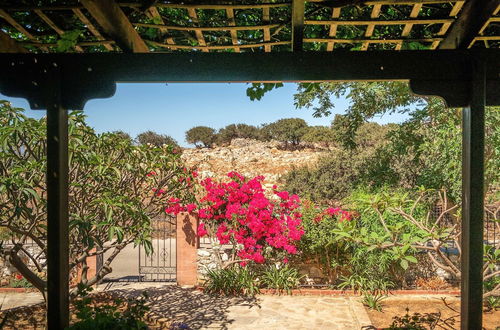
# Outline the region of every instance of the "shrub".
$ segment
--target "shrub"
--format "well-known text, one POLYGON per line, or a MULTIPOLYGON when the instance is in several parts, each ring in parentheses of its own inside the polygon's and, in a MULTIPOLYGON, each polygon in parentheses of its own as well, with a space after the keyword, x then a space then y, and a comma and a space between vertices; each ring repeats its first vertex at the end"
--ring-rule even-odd
POLYGON ((321 210, 315 207, 311 204, 303 203, 308 205, 302 209, 304 234, 298 245, 301 258, 307 262, 314 262, 317 266, 328 278, 329 283, 333 284, 340 274, 349 270, 352 243, 344 235, 352 230, 354 225, 351 221, 351 214, 339 208, 328 208, 321 210))
MULTIPOLYGON (((412 330, 417 330, 436 329, 437 326, 441 325, 441 317, 440 313, 424 313, 426 314, 417 313, 409 314, 409 308, 406 308, 406 313, 403 317, 397 316, 393 317, 393 321, 388 329, 393 330, 407 329, 412 330)), ((453 320, 448 319, 443 322, 446 327, 450 327, 450 322, 453 326, 453 320)))
MULTIPOLYGON (((452 279, 459 280, 461 275, 459 262, 461 253, 460 240, 460 229, 461 223, 459 205, 453 204, 447 197, 447 192, 422 189, 414 193, 390 193, 384 192, 360 197, 357 202, 357 208, 360 212, 360 230, 352 233, 353 239, 366 248, 355 250, 364 252, 366 256, 376 256, 377 253, 391 262, 391 268, 406 270, 410 263, 417 263, 415 255, 418 251, 427 255, 436 268, 440 268, 448 273, 452 279), (439 205, 443 209, 437 214, 433 215, 433 205, 439 205)), ((500 252, 490 244, 485 244, 483 263, 484 297, 498 296, 500 291, 500 284, 489 285, 500 273, 497 267, 500 263, 500 252)), ((363 257, 361 266, 365 265, 367 258, 363 257)))
POLYGON ((74 303, 76 311, 75 315, 78 320, 67 329, 80 330, 122 330, 126 329, 135 330, 144 330, 149 328, 144 322, 145 314, 149 309, 145 304, 148 297, 144 292, 142 299, 130 299, 126 301, 119 299, 115 299, 112 304, 101 305, 92 303, 92 298, 86 295, 93 289, 80 285, 79 288, 79 293, 80 298, 76 299, 74 303))
POLYGON ((203 236, 207 235, 221 244, 231 244, 234 252, 230 260, 226 262, 218 259, 220 268, 225 268, 229 264, 238 263, 245 265, 250 262, 261 264, 270 258, 283 260, 288 255, 297 253, 296 244, 304 233, 301 226, 301 214, 298 210, 300 201, 297 195, 291 195, 285 191, 277 191, 275 186, 274 194, 278 198, 274 199, 267 198, 262 184, 264 177, 259 176, 249 180, 235 172, 227 174, 231 181, 218 183, 209 178, 202 181, 201 185, 205 191, 199 202, 200 205, 189 204, 185 205, 180 204, 178 199, 172 199, 165 211, 171 214, 177 214, 183 211, 193 212, 197 211, 202 222, 198 228, 198 235, 203 236))
POLYGON ((287 190, 293 193, 299 194, 303 197, 319 202, 334 200, 340 200, 348 195, 356 186, 359 181, 360 173, 359 162, 360 164, 360 156, 350 154, 346 151, 335 151, 325 156, 321 157, 316 165, 312 167, 306 167, 296 168, 285 174, 282 180, 287 190))
POLYGON ((164 145, 168 145, 176 148, 180 148, 176 140, 171 137, 167 135, 163 135, 156 133, 152 131, 146 131, 141 133, 136 137, 136 141, 141 145, 145 145, 150 144, 157 147, 161 147, 164 145))
POLYGON ((23 275, 17 274, 10 280, 9 287, 16 288, 33 288, 33 285, 22 276, 23 275))
POLYGON ((306 128, 304 136, 302 136, 302 140, 306 142, 313 143, 318 143, 326 147, 330 147, 336 143, 336 137, 335 133, 331 128, 324 126, 314 126, 306 128))
POLYGON ((278 265, 269 265, 264 271, 261 275, 261 282, 264 287, 275 290, 279 293, 288 292, 286 293, 290 294, 292 289, 298 288, 302 277, 299 273, 297 269, 290 267, 287 265, 278 265))
MULTIPOLYGON (((75 275, 81 269, 80 281, 87 285, 94 285, 113 270, 109 265, 125 246, 132 244, 141 244, 150 252, 152 248, 151 241, 151 219, 163 215, 162 207, 169 197, 176 197, 187 203, 193 197, 190 193, 192 173, 183 166, 180 157, 171 147, 137 146, 119 134, 111 133, 98 134, 85 123, 85 117, 82 112, 70 112, 69 117, 69 208, 70 272, 75 275), (92 277, 87 272, 86 256, 104 255, 103 265, 92 277)), ((11 107, 8 102, 0 102, 0 181, 0 227, 12 234, 9 238, 13 245, 0 245, 0 254, 16 268, 24 278, 44 294, 47 284, 43 274, 46 269, 47 210, 46 205, 46 120, 29 118, 22 114, 24 110, 11 107), (27 242, 33 242, 34 246, 26 246, 27 242)))
POLYGON ((186 132, 186 140, 188 143, 195 144, 196 147, 201 147, 203 146, 208 148, 212 146, 216 139, 215 130, 212 128, 204 126, 197 126, 190 129, 186 132))
POLYGON ((248 295, 253 296, 259 293, 259 286, 254 272, 246 267, 230 267, 232 268, 220 269, 211 269, 206 272, 206 280, 203 286, 205 291, 210 294, 225 295, 248 295))

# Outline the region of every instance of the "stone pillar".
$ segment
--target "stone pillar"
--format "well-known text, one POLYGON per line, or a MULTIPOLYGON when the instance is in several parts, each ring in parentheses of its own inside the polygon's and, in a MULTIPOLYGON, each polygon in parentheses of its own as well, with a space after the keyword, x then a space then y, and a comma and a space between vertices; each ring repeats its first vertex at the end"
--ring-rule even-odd
POLYGON ((187 213, 181 213, 177 216, 176 243, 176 277, 178 285, 197 285, 197 249, 199 244, 197 233, 198 219, 195 215, 187 213))
MULTIPOLYGON (((93 257, 88 257, 86 261, 87 263, 88 268, 87 271, 87 277, 88 279, 92 278, 96 275, 97 271, 97 256, 91 256, 93 257)), ((91 251, 94 252, 94 250, 91 251)))
MULTIPOLYGON (((87 273, 87 279, 91 279, 92 278, 96 275, 97 271, 97 258, 96 256, 86 257, 87 268, 88 266, 87 273)), ((73 279, 72 287, 76 285, 81 281, 82 277, 82 271, 81 266, 80 264, 77 268, 77 273, 76 278, 73 279)), ((92 251, 88 251, 91 253, 95 252, 95 249, 90 250, 92 251)))

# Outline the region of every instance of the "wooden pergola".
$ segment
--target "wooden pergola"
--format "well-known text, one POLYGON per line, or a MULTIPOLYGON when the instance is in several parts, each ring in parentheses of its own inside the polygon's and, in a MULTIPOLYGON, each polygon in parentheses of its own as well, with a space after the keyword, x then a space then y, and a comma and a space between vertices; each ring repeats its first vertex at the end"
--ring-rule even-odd
POLYGON ((48 273, 48 329, 62 329, 69 323, 68 298, 68 109, 83 109, 87 100, 113 96, 117 82, 261 82, 292 81, 407 80, 415 94, 441 96, 450 107, 463 107, 462 287, 461 329, 482 329, 483 202, 484 188, 484 115, 486 105, 500 105, 500 0, 300 0, 205 0, 138 0, 127 2, 115 0, 69 0, 57 2, 49 0, 3 0, 0 6, 0 92, 5 95, 26 98, 33 109, 47 109, 48 273))

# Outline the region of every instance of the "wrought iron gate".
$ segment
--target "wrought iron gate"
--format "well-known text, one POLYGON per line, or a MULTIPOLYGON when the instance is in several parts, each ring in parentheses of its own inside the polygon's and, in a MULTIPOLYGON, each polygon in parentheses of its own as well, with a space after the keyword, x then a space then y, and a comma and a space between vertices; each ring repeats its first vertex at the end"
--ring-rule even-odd
POLYGON ((175 217, 163 216, 153 220, 153 229, 152 240, 153 250, 151 254, 147 255, 144 246, 139 246, 139 281, 176 281, 176 221, 175 217))

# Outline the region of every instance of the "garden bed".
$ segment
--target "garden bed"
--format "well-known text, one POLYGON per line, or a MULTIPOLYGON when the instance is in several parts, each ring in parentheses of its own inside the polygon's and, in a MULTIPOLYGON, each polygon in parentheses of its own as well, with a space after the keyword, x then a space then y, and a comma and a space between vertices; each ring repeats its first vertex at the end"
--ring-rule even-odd
MULTIPOLYGON (((437 324, 436 329, 460 329, 460 299, 455 297, 449 297, 445 298, 439 297, 431 297, 413 296, 403 297, 400 296, 396 297, 390 297, 382 302, 382 312, 374 310, 366 309, 374 327, 383 329, 390 326, 395 316, 402 318, 407 314, 407 307, 409 316, 414 316, 414 313, 419 313, 421 317, 426 319, 431 318, 437 324)), ((483 327, 487 330, 496 330, 500 325, 500 311, 484 311, 483 316, 483 327)), ((428 328, 428 323, 421 323, 428 328)))
MULTIPOLYGON (((358 296, 360 292, 356 292, 352 290, 344 290, 316 288, 302 288, 298 289, 292 289, 289 294, 292 295, 301 295, 326 296, 333 295, 354 296, 358 296)), ((393 295, 397 296, 406 295, 439 295, 460 296, 460 289, 440 290, 420 290, 416 289, 414 290, 397 290, 389 291, 389 296, 393 295)), ((260 294, 283 294, 283 292, 279 292, 274 289, 260 289, 260 294)), ((204 291, 204 289, 201 285, 195 288, 200 291, 204 291)))
MULTIPOLYGON (((1 311, 0 312, 0 329, 46 329, 46 307, 44 302, 29 306, 23 306, 1 311)), ((152 329, 169 329, 170 327, 171 320, 161 319, 150 313, 149 313, 144 321, 152 329)), ((112 305, 114 300, 119 297, 109 293, 97 293, 91 295, 93 305, 99 306, 112 305)), ((74 313, 75 309, 72 304, 70 307, 70 316, 74 313)), ((74 316, 70 322, 74 322, 75 320, 74 316)), ((118 309, 123 311, 125 307, 118 309)))
MULTIPOLYGON (((316 289, 305 288, 301 289, 295 289, 291 290, 290 294, 293 295, 346 295, 350 296, 355 295, 359 295, 359 293, 352 290, 346 290, 324 289, 316 289)), ((460 290, 395 290, 389 292, 389 295, 460 295, 460 290)), ((277 291, 272 289, 261 289, 260 292, 262 294, 277 294, 277 291)))
POLYGON ((19 293, 32 292, 37 292, 38 290, 34 288, 27 288, 9 287, 0 287, 0 293, 11 292, 19 293))

